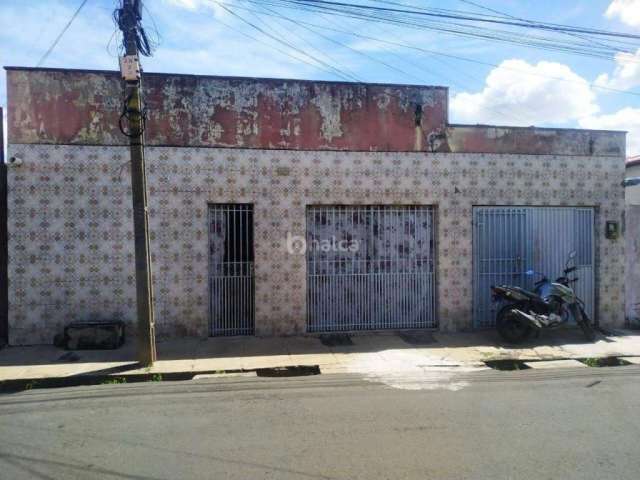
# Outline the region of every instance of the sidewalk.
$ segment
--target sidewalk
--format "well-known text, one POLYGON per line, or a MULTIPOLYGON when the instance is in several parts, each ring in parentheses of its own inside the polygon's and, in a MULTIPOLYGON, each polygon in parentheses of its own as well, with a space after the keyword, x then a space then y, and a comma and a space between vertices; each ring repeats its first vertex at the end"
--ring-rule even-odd
POLYGON ((0 351, 0 381, 72 377, 80 375, 117 375, 189 373, 198 374, 294 366, 318 365, 322 374, 333 373, 412 372, 432 368, 460 367, 468 369, 486 368, 484 362, 491 360, 517 359, 522 360, 553 360, 615 356, 640 357, 640 331, 619 330, 610 336, 601 336, 596 343, 586 343, 578 330, 563 330, 549 333, 519 348, 504 348, 494 331, 448 334, 432 332, 373 334, 351 335, 352 345, 327 346, 316 336, 273 338, 242 337, 197 339, 179 339, 157 342, 158 360, 151 369, 140 369, 135 361, 135 341, 131 341, 118 350, 108 351, 65 351, 52 346, 6 347, 0 351))

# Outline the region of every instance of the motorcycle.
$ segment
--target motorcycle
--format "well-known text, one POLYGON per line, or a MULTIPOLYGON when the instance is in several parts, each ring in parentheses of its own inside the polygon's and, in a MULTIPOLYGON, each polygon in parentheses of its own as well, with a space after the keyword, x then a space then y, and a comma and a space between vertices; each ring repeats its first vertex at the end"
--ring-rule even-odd
POLYGON ((576 294, 571 285, 578 281, 578 277, 569 279, 568 275, 576 271, 578 267, 569 265, 575 258, 576 252, 572 250, 565 265, 564 274, 553 282, 548 279, 546 275, 530 270, 525 273, 530 276, 541 275, 541 279, 534 284, 534 292, 515 286, 503 285, 491 287, 494 302, 508 302, 498 312, 496 318, 496 324, 498 332, 505 341, 515 344, 524 342, 535 332, 539 334, 542 330, 556 328, 567 323, 572 316, 582 330, 588 341, 595 341, 596 335, 592 323, 585 310, 585 304, 576 294))

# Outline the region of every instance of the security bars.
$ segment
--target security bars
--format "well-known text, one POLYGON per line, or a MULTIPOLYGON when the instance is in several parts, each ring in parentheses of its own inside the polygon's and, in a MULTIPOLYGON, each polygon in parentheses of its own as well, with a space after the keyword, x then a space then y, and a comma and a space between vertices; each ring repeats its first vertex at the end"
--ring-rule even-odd
POLYGON ((434 208, 427 206, 316 206, 307 208, 308 332, 433 328, 437 326, 435 311, 435 239, 434 208))
POLYGON ((209 205, 209 229, 210 323, 212 336, 253 335, 255 320, 255 301, 253 231, 253 206, 246 204, 209 205))

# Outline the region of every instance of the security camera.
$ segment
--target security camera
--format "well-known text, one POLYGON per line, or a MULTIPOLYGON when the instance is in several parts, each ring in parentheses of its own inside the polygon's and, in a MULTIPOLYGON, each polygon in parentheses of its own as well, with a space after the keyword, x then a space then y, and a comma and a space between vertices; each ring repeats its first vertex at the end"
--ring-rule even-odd
POLYGON ((13 167, 17 167, 23 164, 23 160, 21 157, 17 156, 11 156, 8 160, 8 165, 13 167))

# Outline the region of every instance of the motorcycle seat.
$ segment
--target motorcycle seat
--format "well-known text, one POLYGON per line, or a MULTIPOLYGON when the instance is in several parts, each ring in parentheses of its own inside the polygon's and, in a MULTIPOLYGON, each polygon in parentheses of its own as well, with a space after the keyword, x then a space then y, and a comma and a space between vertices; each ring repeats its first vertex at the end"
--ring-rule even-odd
POLYGON ((532 300, 537 301, 544 302, 544 299, 534 292, 532 292, 523 288, 515 286, 503 286, 503 288, 507 290, 511 290, 532 300))

